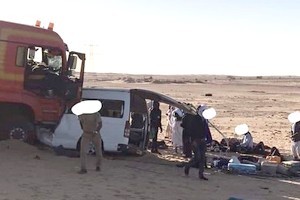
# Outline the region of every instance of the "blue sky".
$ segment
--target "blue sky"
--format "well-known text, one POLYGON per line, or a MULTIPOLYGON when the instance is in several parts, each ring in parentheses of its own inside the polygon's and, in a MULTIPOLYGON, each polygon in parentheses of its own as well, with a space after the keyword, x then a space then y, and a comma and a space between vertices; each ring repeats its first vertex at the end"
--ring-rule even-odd
POLYGON ((205 0, 105 0, 84 0, 63 1, 53 0, 46 3, 35 0, 20 1, 11 0, 6 2, 0 14, 0 20, 10 21, 34 25, 37 19, 41 20, 43 25, 47 28, 48 22, 55 22, 54 30, 59 33, 72 50, 81 51, 87 53, 87 71, 141 74, 215 74, 255 76, 260 75, 300 75, 300 46, 300 1, 286 0, 205 0))

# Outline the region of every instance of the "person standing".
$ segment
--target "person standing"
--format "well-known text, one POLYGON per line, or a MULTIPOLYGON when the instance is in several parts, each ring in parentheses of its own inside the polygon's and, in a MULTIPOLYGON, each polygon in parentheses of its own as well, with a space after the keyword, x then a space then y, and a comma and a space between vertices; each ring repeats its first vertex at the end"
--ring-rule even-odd
POLYGON ((204 170, 206 163, 206 145, 205 126, 204 121, 202 117, 201 116, 201 111, 200 113, 198 109, 198 114, 193 116, 191 120, 190 129, 192 145, 192 149, 194 153, 194 154, 191 160, 185 165, 184 170, 185 175, 188 176, 190 168, 198 163, 199 171, 198 173, 199 179, 205 180, 209 180, 204 176, 204 170))
POLYGON ((292 124, 291 137, 291 149, 293 157, 293 160, 298 161, 300 161, 300 121, 298 121, 292 124))
POLYGON ((172 138, 172 114, 175 108, 173 106, 169 105, 168 111, 166 112, 167 118, 167 122, 166 133, 165 138, 172 138))
POLYGON ((92 142, 95 148, 96 156, 96 171, 100 171, 100 169, 102 162, 102 145, 100 131, 102 127, 102 121, 101 116, 99 112, 102 106, 101 102, 96 100, 87 100, 78 103, 72 107, 72 112, 77 115, 83 132, 81 137, 80 152, 80 158, 81 168, 78 174, 83 174, 87 173, 86 163, 87 151, 90 146, 90 142, 92 142))
POLYGON ((153 104, 152 108, 150 112, 150 131, 151 131, 153 135, 151 151, 152 153, 156 153, 160 154, 158 150, 157 139, 158 134, 158 130, 159 128, 161 133, 162 132, 161 115, 161 111, 159 107, 160 106, 158 101, 154 101, 153 104))
POLYGON ((182 121, 183 113, 180 109, 176 108, 173 113, 174 122, 172 126, 173 133, 172 135, 172 139, 173 147, 176 153, 178 153, 178 149, 182 149, 183 144, 182 137, 183 127, 181 125, 182 121))
POLYGON ((192 125, 191 125, 193 117, 193 115, 189 113, 185 113, 183 118, 182 121, 181 125, 183 128, 182 134, 183 148, 183 154, 186 156, 184 157, 191 158, 192 156, 191 138, 191 129, 192 125))
POLYGON ((95 112, 97 113, 87 114, 83 114, 79 116, 78 115, 83 132, 81 139, 80 157, 81 161, 81 169, 79 172, 80 174, 87 173, 86 164, 86 159, 88 148, 90 144, 90 142, 92 142, 95 148, 96 156, 96 171, 100 171, 101 164, 102 158, 102 145, 100 133, 100 130, 102 126, 102 122, 101 117, 99 112, 95 112))

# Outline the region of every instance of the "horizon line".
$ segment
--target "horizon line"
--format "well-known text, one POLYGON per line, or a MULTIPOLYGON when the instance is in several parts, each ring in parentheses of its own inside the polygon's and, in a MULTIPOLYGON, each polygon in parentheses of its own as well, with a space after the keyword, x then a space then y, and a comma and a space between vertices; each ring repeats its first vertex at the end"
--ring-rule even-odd
POLYGON ((299 78, 300 76, 294 75, 239 75, 221 74, 150 74, 152 73, 147 74, 141 73, 142 74, 125 73, 107 72, 88 72, 90 71, 84 73, 99 74, 108 74, 123 75, 140 76, 215 76, 232 77, 254 77, 258 78, 269 77, 284 77, 295 78, 299 78))

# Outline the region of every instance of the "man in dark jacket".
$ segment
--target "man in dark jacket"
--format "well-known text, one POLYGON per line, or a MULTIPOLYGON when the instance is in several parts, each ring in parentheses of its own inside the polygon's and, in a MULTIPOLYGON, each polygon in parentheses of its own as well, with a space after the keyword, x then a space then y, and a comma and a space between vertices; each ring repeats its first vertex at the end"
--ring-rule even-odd
POLYGON ((155 101, 154 100, 152 109, 150 113, 150 130, 153 134, 152 146, 151 151, 153 153, 157 153, 159 154, 157 142, 158 129, 160 129, 160 132, 162 132, 161 115, 161 111, 159 107, 159 102, 155 101))
POLYGON ((191 138, 191 129, 192 125, 191 124, 193 119, 193 115, 189 113, 185 113, 183 118, 182 121, 181 125, 183 128, 182 136, 183 146, 183 154, 185 154, 185 157, 191 158, 192 156, 192 152, 191 141, 190 136, 191 138))
POLYGON ((204 175, 204 171, 206 159, 205 157, 206 149, 206 142, 205 127, 205 123, 203 118, 198 114, 198 115, 193 116, 193 119, 191 120, 190 129, 191 139, 192 143, 192 147, 194 154, 193 158, 185 165, 184 171, 185 175, 189 174, 190 167, 194 166, 197 162, 199 165, 199 178, 203 180, 208 180, 204 175))

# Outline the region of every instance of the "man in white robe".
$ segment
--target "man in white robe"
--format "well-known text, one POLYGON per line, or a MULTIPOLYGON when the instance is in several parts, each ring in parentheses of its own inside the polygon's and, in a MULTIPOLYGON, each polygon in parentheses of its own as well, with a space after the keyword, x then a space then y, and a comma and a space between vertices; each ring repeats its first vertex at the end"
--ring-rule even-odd
POLYGON ((182 121, 183 113, 180 109, 176 108, 173 112, 172 117, 173 117, 172 130, 172 138, 173 148, 174 148, 176 153, 178 153, 178 149, 181 149, 183 145, 182 138, 182 133, 183 129, 181 125, 182 121))

